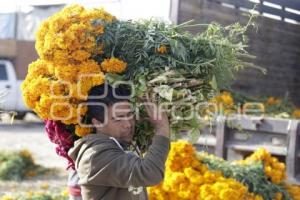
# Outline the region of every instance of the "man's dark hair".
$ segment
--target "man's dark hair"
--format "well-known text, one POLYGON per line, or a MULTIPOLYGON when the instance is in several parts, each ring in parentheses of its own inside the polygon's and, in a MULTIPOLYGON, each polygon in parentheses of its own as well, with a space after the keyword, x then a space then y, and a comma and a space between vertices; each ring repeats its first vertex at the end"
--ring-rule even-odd
POLYGON ((115 103, 124 101, 128 101, 130 100, 131 92, 127 84, 119 84, 114 87, 106 83, 104 83, 104 84, 96 86, 95 86, 89 91, 88 98, 87 102, 88 102, 88 109, 86 115, 84 119, 84 123, 88 124, 92 124, 92 119, 95 118, 100 121, 104 123, 105 112, 104 114, 105 110, 104 107, 99 105, 89 105, 91 103, 99 103, 103 104, 108 107, 114 104, 115 103))

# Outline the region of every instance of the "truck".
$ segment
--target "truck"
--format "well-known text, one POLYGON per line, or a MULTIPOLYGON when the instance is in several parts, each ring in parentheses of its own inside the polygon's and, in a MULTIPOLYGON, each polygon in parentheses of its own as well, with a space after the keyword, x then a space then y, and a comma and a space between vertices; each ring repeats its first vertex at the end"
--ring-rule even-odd
POLYGON ((23 118, 26 114, 26 113, 31 111, 26 107, 26 106, 23 100, 22 95, 21 88, 21 84, 23 80, 18 80, 15 69, 11 61, 7 60, 0 60, 0 90, 2 94, 2 96, 0 104, 0 110, 5 111, 16 111, 16 117, 19 118, 23 118))
POLYGON ((29 112, 33 113, 26 107, 22 97, 22 93, 20 87, 22 82, 25 78, 27 73, 28 65, 32 62, 38 58, 38 56, 34 47, 34 41, 23 41, 12 39, 0 39, 0 92, 1 96, 0 101, 0 111, 9 112, 13 112, 17 114, 14 118, 21 119, 29 112))

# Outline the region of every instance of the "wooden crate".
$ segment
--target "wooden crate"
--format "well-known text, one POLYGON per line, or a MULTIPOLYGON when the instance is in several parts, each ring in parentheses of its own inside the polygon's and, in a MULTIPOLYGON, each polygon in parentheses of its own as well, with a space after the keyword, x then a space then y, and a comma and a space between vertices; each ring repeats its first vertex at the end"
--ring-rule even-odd
POLYGON ((264 118, 260 120, 249 117, 238 117, 234 120, 227 120, 223 117, 219 117, 214 125, 205 127, 201 132, 201 134, 198 140, 194 145, 198 151, 205 151, 216 155, 230 161, 243 159, 259 148, 262 147, 269 151, 274 156, 278 158, 282 162, 286 163, 286 172, 291 182, 298 184, 300 184, 300 120, 294 120, 270 118, 264 118))

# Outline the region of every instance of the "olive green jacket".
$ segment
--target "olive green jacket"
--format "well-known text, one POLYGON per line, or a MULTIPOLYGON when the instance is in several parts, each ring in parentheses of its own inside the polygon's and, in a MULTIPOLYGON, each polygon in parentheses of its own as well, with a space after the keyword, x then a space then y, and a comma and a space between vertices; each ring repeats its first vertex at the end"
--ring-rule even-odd
POLYGON ((144 158, 139 157, 131 152, 126 152, 118 142, 106 135, 97 133, 95 134, 88 135, 76 141, 73 148, 69 149, 69 155, 74 161, 77 172, 80 179, 79 183, 83 200, 138 200, 148 200, 146 188, 145 187, 156 185, 162 181, 164 177, 165 163, 170 147, 170 140, 166 137, 157 135, 153 137, 152 143, 144 158))

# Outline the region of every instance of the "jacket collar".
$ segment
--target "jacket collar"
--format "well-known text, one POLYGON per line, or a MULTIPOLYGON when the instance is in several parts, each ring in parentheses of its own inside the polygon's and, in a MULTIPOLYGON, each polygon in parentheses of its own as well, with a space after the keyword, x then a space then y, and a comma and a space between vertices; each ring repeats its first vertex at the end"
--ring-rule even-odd
MULTIPOLYGON (((105 139, 110 139, 111 136, 101 133, 91 133, 93 134, 89 134, 85 136, 84 137, 84 138, 89 139, 97 139, 95 138, 100 139, 98 138, 105 139)), ((131 143, 126 142, 118 139, 116 138, 115 138, 123 148, 124 150, 128 150, 131 144, 131 143)))

